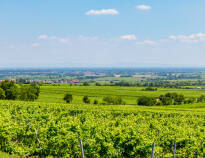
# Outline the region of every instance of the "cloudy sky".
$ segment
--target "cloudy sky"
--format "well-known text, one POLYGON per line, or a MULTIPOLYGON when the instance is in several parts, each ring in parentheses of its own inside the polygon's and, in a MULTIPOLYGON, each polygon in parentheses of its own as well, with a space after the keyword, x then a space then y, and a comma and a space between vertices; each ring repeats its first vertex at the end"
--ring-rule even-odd
POLYGON ((205 23, 204 19, 205 13, 205 0, 199 0, 195 1, 193 0, 0 0, 0 67, 39 67, 72 66, 168 66, 205 66, 205 23))

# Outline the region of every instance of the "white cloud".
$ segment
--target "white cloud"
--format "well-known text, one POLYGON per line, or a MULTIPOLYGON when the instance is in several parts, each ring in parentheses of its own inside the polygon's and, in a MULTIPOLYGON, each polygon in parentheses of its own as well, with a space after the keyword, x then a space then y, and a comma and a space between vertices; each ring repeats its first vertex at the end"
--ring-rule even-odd
POLYGON ((37 47, 41 45, 38 43, 32 43, 32 47, 37 47))
POLYGON ((157 42, 150 40, 145 40, 141 42, 136 42, 137 45, 153 45, 157 44, 157 42))
POLYGON ((202 41, 204 41, 205 39, 205 34, 201 33, 195 33, 197 34, 185 35, 175 35, 177 36, 173 35, 169 36, 169 39, 182 42, 189 43, 196 43, 202 41))
POLYGON ((41 35, 37 38, 40 39, 48 39, 48 36, 46 35, 41 35))
POLYGON ((62 43, 66 43, 70 40, 67 38, 65 38, 53 36, 44 35, 40 35, 38 38, 38 39, 43 40, 47 40, 56 41, 62 43))
POLYGON ((116 15, 120 13, 115 9, 103 9, 101 10, 90 10, 86 12, 86 15, 116 15))
POLYGON ((132 34, 128 35, 125 35, 120 37, 121 39, 132 40, 136 40, 136 36, 132 34))
POLYGON ((152 9, 151 6, 147 5, 140 5, 136 6, 137 9, 144 10, 148 10, 152 9))

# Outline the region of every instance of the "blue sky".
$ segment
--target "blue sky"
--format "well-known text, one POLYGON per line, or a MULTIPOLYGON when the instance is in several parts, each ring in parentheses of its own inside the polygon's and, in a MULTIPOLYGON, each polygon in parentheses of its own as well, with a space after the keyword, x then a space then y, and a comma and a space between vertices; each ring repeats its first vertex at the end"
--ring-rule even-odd
POLYGON ((204 60, 205 56, 205 23, 204 19, 205 11, 205 0, 199 0, 196 1, 190 0, 100 0, 6 0, 0 0, 0 67, 33 67, 78 66, 175 66, 205 66, 204 60))

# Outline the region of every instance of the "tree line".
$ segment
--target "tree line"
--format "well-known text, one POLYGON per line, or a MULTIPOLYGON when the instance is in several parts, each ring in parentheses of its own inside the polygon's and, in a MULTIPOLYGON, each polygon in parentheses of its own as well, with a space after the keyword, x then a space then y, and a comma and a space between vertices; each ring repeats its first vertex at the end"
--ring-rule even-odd
MULTIPOLYGON (((185 96, 181 94, 173 93, 167 93, 163 95, 161 95, 158 97, 154 97, 142 96, 137 99, 137 105, 148 106, 155 106, 172 105, 191 104, 194 103, 205 102, 205 95, 201 95, 200 97, 196 98, 185 98, 185 96)), ((92 103, 88 96, 83 96, 82 101, 83 103, 88 104, 92 104, 111 105, 125 105, 126 103, 121 96, 107 96, 103 97, 102 102, 99 102, 96 98, 92 103)), ((66 93, 63 99, 67 102, 65 103, 72 103, 73 99, 73 95, 69 93, 66 93)))
POLYGON ((205 85, 205 82, 199 81, 194 82, 192 81, 188 82, 182 81, 172 81, 174 82, 166 81, 146 81, 136 82, 120 81, 117 82, 111 81, 108 83, 109 82, 105 83, 101 83, 97 82, 94 84, 97 86, 117 86, 134 87, 156 87, 160 88, 158 87, 165 88, 179 88, 179 89, 184 87, 187 86, 201 86, 205 85))
POLYGON ((174 105, 189 104, 203 102, 205 102, 205 96, 203 95, 199 96, 201 97, 195 98, 185 98, 185 96, 181 94, 173 93, 165 93, 167 94, 161 95, 158 97, 157 98, 144 96, 139 97, 137 101, 138 105, 150 106, 161 105, 174 105))
MULTIPOLYGON (((93 104, 97 105, 96 104, 106 105, 104 104, 113 105, 124 105, 127 103, 121 98, 123 97, 117 96, 118 97, 110 96, 106 96, 104 97, 103 98, 101 103, 99 103, 99 102, 96 98, 93 102, 93 104)), ((69 93, 66 93, 64 96, 63 100, 67 102, 65 103, 72 103, 73 99, 73 95, 69 93)), ((91 104, 91 101, 89 97, 87 96, 83 96, 83 100, 82 98, 83 103, 87 104, 91 104)))
POLYGON ((40 91, 40 87, 36 84, 35 83, 28 85, 20 85, 20 86, 16 84, 12 81, 4 80, 6 81, 1 82, 0 85, 0 99, 3 100, 19 100, 28 101, 32 101, 36 100, 39 96, 40 91))

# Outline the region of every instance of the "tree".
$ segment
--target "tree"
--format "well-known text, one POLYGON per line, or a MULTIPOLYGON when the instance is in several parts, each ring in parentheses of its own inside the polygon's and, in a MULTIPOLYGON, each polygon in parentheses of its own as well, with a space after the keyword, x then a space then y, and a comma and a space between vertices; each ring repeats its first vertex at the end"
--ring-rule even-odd
POLYGON ((161 95, 159 98, 163 106, 164 105, 169 105, 173 104, 173 99, 170 97, 164 96, 166 95, 161 95))
POLYGON ((95 99, 93 104, 97 105, 98 104, 98 100, 95 99))
POLYGON ((125 105, 126 104, 120 96, 116 97, 114 99, 114 104, 117 105, 125 105))
POLYGON ((144 89, 141 90, 144 91, 157 91, 157 88, 148 87, 144 89))
POLYGON ((88 96, 84 96, 83 98, 83 102, 86 104, 89 104, 90 102, 90 100, 88 96))
POLYGON ((84 82, 83 85, 84 86, 89 86, 89 83, 88 82, 84 82))
POLYGON ((15 83, 12 81, 6 80, 0 83, 0 88, 1 88, 5 91, 9 89, 10 89, 10 88, 15 86, 15 83))
POLYGON ((33 101, 37 99, 39 95, 40 91, 40 88, 36 85, 30 84, 32 85, 27 86, 29 85, 25 85, 21 86, 20 93, 20 97, 19 95, 20 100, 31 101, 33 101))
POLYGON ((175 93, 167 93, 164 95, 160 95, 160 97, 159 98, 163 105, 170 105, 174 104, 175 105, 179 105, 183 103, 184 101, 185 103, 185 99, 184 95, 179 94, 175 93))
POLYGON ((184 103, 185 104, 191 104, 195 102, 195 99, 193 98, 189 98, 185 100, 184 103))
POLYGON ((5 93, 5 92, 1 87, 0 90, 0 100, 2 100, 6 98, 5 93))
POLYGON ((107 103, 108 104, 114 104, 114 98, 109 96, 107 96, 103 98, 103 101, 107 103))
POLYGON ((98 82, 97 81, 96 86, 100 86, 102 85, 98 82))
POLYGON ((183 103, 185 100, 184 95, 177 95, 175 99, 174 97, 174 103, 175 105, 179 105, 183 103))
POLYGON ((4 80, 6 81, 1 82, 0 87, 1 88, 4 90, 5 94, 5 99, 9 100, 13 100, 17 99, 18 95, 18 88, 14 82, 12 81, 4 80))
POLYGON ((197 97, 197 102, 205 102, 205 95, 201 95, 198 99, 197 97))
POLYGON ((35 94, 38 98, 39 97, 40 91, 40 86, 38 84, 34 83, 33 82, 30 86, 34 89, 35 89, 35 94))
POLYGON ((138 101, 138 105, 151 106, 157 105, 156 104, 156 99, 150 97, 142 96, 140 98, 139 96, 137 103, 138 101))
POLYGON ((73 98, 72 94, 66 93, 63 99, 67 102, 65 103, 71 103, 73 99, 73 98))
POLYGON ((5 91, 6 97, 5 99, 10 100, 16 100, 18 98, 19 90, 17 86, 12 87, 10 88, 5 91))
POLYGON ((177 98, 178 94, 176 93, 166 93, 165 96, 166 97, 174 99, 177 98))
POLYGON ((122 105, 126 104, 120 96, 115 97, 107 96, 103 98, 103 101, 108 104, 118 105, 122 105))

